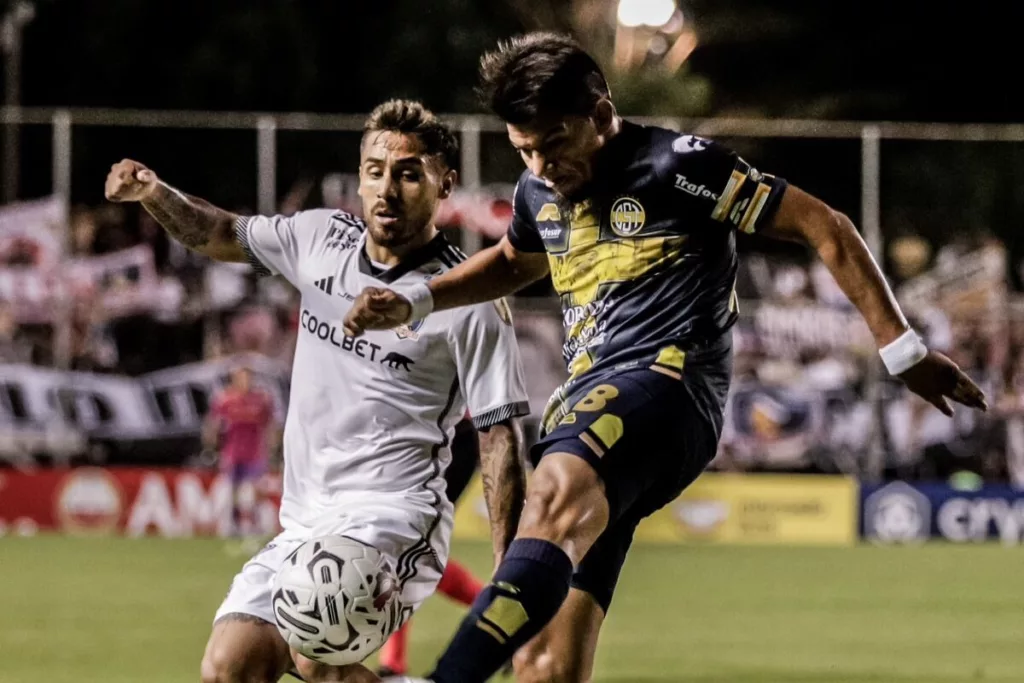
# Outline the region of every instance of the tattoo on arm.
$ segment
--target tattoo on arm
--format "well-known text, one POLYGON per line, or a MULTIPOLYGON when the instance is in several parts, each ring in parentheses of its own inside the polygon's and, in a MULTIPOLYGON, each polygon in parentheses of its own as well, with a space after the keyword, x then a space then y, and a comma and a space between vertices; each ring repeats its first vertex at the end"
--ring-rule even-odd
POLYGON ((220 260, 244 261, 244 254, 234 235, 235 215, 199 198, 185 194, 161 182, 152 196, 142 201, 143 206, 167 231, 178 242, 191 249, 220 260))
POLYGON ((511 420, 492 426, 488 432, 480 432, 481 476, 490 522, 495 554, 502 556, 515 536, 524 502, 526 482, 522 450, 523 439, 519 421, 511 420))

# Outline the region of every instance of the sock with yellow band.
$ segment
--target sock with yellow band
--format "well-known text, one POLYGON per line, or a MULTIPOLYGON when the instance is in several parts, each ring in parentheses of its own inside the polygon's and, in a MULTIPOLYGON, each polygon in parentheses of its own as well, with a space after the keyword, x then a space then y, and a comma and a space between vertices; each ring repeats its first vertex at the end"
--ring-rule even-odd
POLYGON ((483 683, 508 661, 518 648, 539 632, 555 615, 568 594, 573 567, 570 558, 557 546, 541 539, 517 539, 511 544, 491 583, 480 594, 429 678, 436 683, 483 683))

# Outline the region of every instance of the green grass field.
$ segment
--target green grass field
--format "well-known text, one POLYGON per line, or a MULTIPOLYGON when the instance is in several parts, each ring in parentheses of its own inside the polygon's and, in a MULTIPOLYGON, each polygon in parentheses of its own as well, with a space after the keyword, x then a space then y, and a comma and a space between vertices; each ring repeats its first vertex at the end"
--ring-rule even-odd
MULTIPOLYGON (((848 549, 637 547, 627 566, 603 636, 595 681, 681 681, 707 683, 856 683, 867 682, 1024 681, 1024 595, 1022 551, 992 546, 934 546, 915 548, 862 548, 848 549)), ((0 683, 181 683, 198 681, 198 663, 212 616, 242 558, 227 555, 220 541, 37 538, 0 540, 0 683)), ((440 597, 432 599, 414 621, 412 662, 418 672, 428 666, 448 638, 461 612, 440 597)), ((482 544, 459 544, 453 552, 481 572, 486 571, 488 548, 482 544)))

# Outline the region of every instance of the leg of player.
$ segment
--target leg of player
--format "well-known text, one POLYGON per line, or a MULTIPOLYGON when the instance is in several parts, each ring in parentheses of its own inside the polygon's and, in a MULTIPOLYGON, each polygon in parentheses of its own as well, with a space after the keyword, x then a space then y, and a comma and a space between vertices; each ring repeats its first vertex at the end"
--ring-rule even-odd
POLYGON ((392 634, 379 651, 379 663, 378 674, 382 677, 408 673, 407 654, 407 644, 412 621, 408 621, 392 634))
POLYGON ((293 660, 298 673, 306 683, 379 683, 381 679, 367 668, 360 664, 341 666, 329 666, 311 660, 292 650, 293 660))
POLYGON ((538 465, 530 482, 517 537, 510 546, 490 585, 480 594, 430 678, 437 683, 483 683, 509 660, 518 648, 535 636, 557 614, 568 594, 573 567, 580 562, 608 524, 609 507, 602 482, 593 467, 577 455, 564 452, 553 452, 545 455, 538 465))
POLYGON ((599 634, 605 617, 605 612, 590 593, 573 587, 558 613, 538 635, 517 651, 513 659, 517 683, 585 683, 591 681, 599 634))
POLYGON ((232 613, 222 617, 215 623, 201 663, 201 679, 203 683, 275 683, 291 669, 292 663, 288 647, 274 625, 248 614, 232 613))
MULTIPOLYGON (((465 567, 456 561, 449 559, 436 591, 463 605, 469 606, 473 603, 485 586, 465 567)), ((408 668, 407 661, 407 645, 412 622, 408 621, 397 631, 391 635, 379 652, 379 667, 378 672, 381 677, 407 673, 408 668)))
POLYGON ((470 570, 455 560, 449 559, 444 572, 437 586, 437 592, 463 605, 472 605, 484 587, 483 583, 472 574, 470 570))

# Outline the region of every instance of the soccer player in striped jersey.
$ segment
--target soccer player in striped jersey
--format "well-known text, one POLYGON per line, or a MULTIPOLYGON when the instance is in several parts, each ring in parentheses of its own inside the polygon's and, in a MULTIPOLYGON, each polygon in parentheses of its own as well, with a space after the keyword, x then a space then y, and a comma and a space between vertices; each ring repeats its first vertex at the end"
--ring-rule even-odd
POLYGON ((301 292, 300 326, 284 433, 284 481, 280 518, 283 532, 241 568, 216 616, 201 668, 204 683, 271 683, 295 668, 306 681, 342 680, 360 683, 379 679, 362 665, 338 668, 321 665, 290 650, 276 628, 270 593, 275 571, 292 551, 314 536, 337 533, 372 546, 390 559, 399 579, 403 621, 434 591, 447 561, 453 515, 444 480, 454 428, 468 410, 475 427, 488 435, 481 448, 482 468, 498 563, 517 529, 525 482, 519 451, 521 438, 516 418, 529 412, 524 376, 507 305, 502 301, 484 303, 358 338, 346 335, 340 324, 361 289, 373 285, 408 290, 448 271, 464 258, 433 225, 440 201, 449 195, 456 180, 457 142, 451 131, 419 103, 397 100, 380 105, 367 120, 361 147, 360 188, 365 220, 342 211, 312 210, 289 216, 238 216, 170 187, 139 162, 125 160, 113 166, 105 184, 108 200, 140 202, 177 241, 219 261, 249 262, 259 275, 281 275, 301 292))

